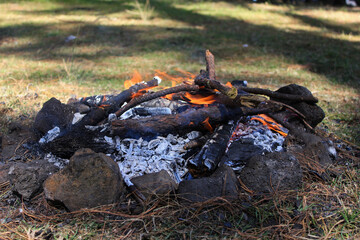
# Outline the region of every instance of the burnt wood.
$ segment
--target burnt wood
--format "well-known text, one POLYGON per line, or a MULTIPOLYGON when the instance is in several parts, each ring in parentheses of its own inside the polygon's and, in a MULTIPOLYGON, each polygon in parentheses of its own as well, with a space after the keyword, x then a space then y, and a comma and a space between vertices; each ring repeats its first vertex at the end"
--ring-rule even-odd
POLYGON ((206 142, 200 151, 195 155, 193 159, 190 160, 190 167, 195 167, 198 171, 205 172, 211 172, 215 170, 222 158, 225 152, 228 143, 231 136, 236 125, 236 121, 228 121, 228 123, 221 125, 217 127, 212 135, 206 142))
POLYGON ((199 108, 193 107, 183 112, 174 115, 156 116, 147 118, 118 120, 112 121, 111 132, 113 136, 119 136, 122 138, 127 138, 152 137, 160 135, 163 136, 170 133, 174 134, 175 133, 182 134, 194 130, 206 130, 203 123, 207 119, 212 126, 222 123, 227 120, 236 118, 240 116, 253 115, 264 113, 273 112, 273 109, 255 109, 242 107, 232 108, 228 108, 222 104, 215 104, 208 107, 203 107, 199 108))
POLYGON ((215 125, 223 122, 228 119, 235 118, 233 117, 244 115, 244 110, 241 108, 227 108, 223 105, 213 105, 213 106, 197 108, 195 107, 189 109, 185 111, 174 115, 158 116, 154 116, 149 118, 137 119, 116 120, 112 122, 111 132, 114 137, 116 135, 122 138, 127 137, 135 138, 162 135, 166 135, 170 133, 177 133, 181 134, 192 130, 205 129, 203 126, 203 122, 208 118, 211 125, 215 125))

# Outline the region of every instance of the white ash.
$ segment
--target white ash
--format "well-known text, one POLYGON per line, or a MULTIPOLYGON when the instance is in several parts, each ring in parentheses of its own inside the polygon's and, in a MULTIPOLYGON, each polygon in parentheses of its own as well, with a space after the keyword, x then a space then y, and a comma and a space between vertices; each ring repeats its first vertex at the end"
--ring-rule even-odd
POLYGON ((231 167, 237 173, 239 173, 245 165, 248 160, 253 156, 270 152, 275 152, 284 151, 283 144, 285 139, 280 133, 273 132, 261 123, 253 120, 254 121, 247 121, 246 123, 238 122, 234 131, 228 143, 223 159, 223 163, 231 167))
POLYGON ((44 144, 50 142, 56 138, 58 135, 59 137, 60 132, 60 128, 57 126, 47 132, 39 141, 39 144, 44 144))
POLYGON ((107 123, 102 125, 97 126, 85 125, 85 128, 92 131, 99 131, 100 128, 100 132, 104 132, 110 129, 110 124, 107 123))
POLYGON ((172 114, 172 110, 170 108, 166 107, 135 107, 128 110, 119 117, 120 120, 129 119, 134 119, 143 118, 147 116, 153 116, 168 115, 172 114))
POLYGON ((60 168, 61 169, 68 165, 69 164, 69 160, 67 159, 60 158, 56 156, 51 153, 49 153, 45 155, 44 159, 48 161, 49 163, 53 163, 55 166, 60 168))
POLYGON ((74 124, 80 121, 86 114, 82 114, 78 112, 76 114, 75 112, 72 122, 72 124, 74 124))
POLYGON ((272 131, 258 121, 253 120, 247 122, 246 125, 242 123, 238 123, 237 129, 234 131, 233 135, 228 144, 227 150, 233 141, 237 141, 241 139, 252 139, 255 145, 260 147, 266 152, 276 152, 283 151, 283 143, 285 139, 281 134, 272 131))
POLYGON ((115 113, 112 113, 108 115, 108 122, 113 122, 111 121, 117 120, 117 117, 115 113))
MULTIPOLYGON (((121 140, 119 137, 115 137, 116 148, 117 154, 113 155, 118 164, 123 177, 124 177, 125 182, 129 183, 131 178, 145 174, 158 172, 165 169, 175 181, 179 183, 187 172, 186 161, 183 157, 187 151, 183 149, 184 144, 190 141, 189 139, 170 134, 166 137, 162 137, 160 136, 152 140, 148 141, 141 138, 137 139, 126 138, 121 140)), ((189 135, 200 136, 201 134, 193 132, 189 135)))

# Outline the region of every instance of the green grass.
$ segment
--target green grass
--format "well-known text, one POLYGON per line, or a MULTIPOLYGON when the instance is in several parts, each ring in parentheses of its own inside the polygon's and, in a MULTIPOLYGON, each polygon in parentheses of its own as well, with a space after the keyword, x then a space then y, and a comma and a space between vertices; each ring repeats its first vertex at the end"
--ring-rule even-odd
MULTIPOLYGON (((360 141, 359 113, 360 51, 360 19, 358 9, 296 6, 277 6, 265 4, 254 5, 241 2, 198 2, 155 0, 149 1, 153 11, 152 18, 145 21, 134 15, 138 8, 134 1, 44 1, 22 2, 2 1, 0 11, 0 67, 1 101, 18 111, 25 102, 21 98, 26 94, 36 92, 39 96, 36 102, 44 103, 49 97, 54 96, 64 101, 72 95, 82 96, 121 90, 123 81, 131 77, 133 70, 137 69, 145 79, 151 77, 156 69, 175 74, 174 68, 179 68, 196 74, 204 65, 201 53, 206 49, 210 49, 216 57, 217 73, 218 79, 230 80, 235 79, 247 79, 250 85, 270 88, 274 90, 286 84, 295 83, 308 87, 320 100, 320 106, 324 108, 327 115, 324 122, 330 130, 340 137, 359 145, 360 141), (64 38, 72 34, 78 38, 70 43, 65 43, 64 38), (14 97, 21 102, 15 105, 14 97)), ((34 102, 37 111, 40 107, 34 102)))
MULTIPOLYGON (((360 20, 359 8, 338 8, 315 6, 295 6, 263 4, 251 4, 239 1, 189 1, 151 0, 150 4, 154 11, 151 18, 145 20, 135 14, 138 8, 133 0, 88 1, 82 0, 52 1, 48 0, 28 1, 12 1, 0 0, 0 111, 0 122, 2 131, 6 130, 6 124, 22 115, 33 118, 44 102, 53 96, 64 102, 74 95, 78 97, 122 91, 124 81, 130 79, 134 70, 138 70, 144 79, 152 78, 156 69, 177 75, 177 68, 196 74, 204 65, 203 54, 205 49, 210 49, 215 55, 217 78, 224 81, 236 79, 247 80, 250 86, 267 88, 274 90, 289 83, 296 83, 308 87, 320 100, 319 104, 327 114, 321 126, 338 137, 360 146, 360 20), (66 43, 65 38, 71 35, 77 36, 76 40, 66 43)), ((173 239, 179 232, 187 238, 194 237, 215 238, 225 232, 228 237, 242 237, 245 231, 252 236, 272 237, 274 232, 295 237, 298 225, 313 235, 339 239, 352 237, 358 234, 359 218, 359 193, 355 185, 359 180, 355 173, 344 174, 329 185, 309 185, 294 197, 300 200, 298 222, 291 222, 293 207, 285 200, 281 199, 265 201, 246 209, 247 222, 242 221, 232 215, 226 215, 219 224, 214 226, 196 217, 180 224, 174 224, 174 218, 165 214, 154 215, 155 220, 144 217, 127 227, 128 221, 122 220, 118 222, 90 214, 93 218, 86 220, 87 213, 67 217, 73 220, 65 224, 58 239, 91 239, 93 234, 106 237, 125 235, 134 229, 155 224, 152 228, 156 239, 173 239), (328 210, 333 216, 322 216, 322 197, 318 196, 320 190, 331 198, 335 207, 328 210), (110 231, 119 227, 125 231, 114 234, 110 231), (274 221, 278 223, 276 229, 269 227, 274 221), (232 230, 223 227, 231 222, 232 230)), ((40 226, 23 224, 12 236, 22 239, 27 233, 31 234, 41 228, 59 231, 59 221, 44 226, 42 219, 37 219, 40 226)), ((209 219, 216 219, 218 212, 209 209, 209 219)), ((244 217, 242 209, 234 209, 234 215, 244 217)))

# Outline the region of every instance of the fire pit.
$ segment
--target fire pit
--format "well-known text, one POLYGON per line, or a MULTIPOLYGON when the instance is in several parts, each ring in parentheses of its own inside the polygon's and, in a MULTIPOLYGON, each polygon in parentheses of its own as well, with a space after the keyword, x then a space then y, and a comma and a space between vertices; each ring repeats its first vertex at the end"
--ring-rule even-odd
MULTIPOLYGON (((57 182, 61 182, 66 172, 67 176, 74 171, 66 168, 78 169, 74 159, 90 154, 88 150, 77 153, 72 157, 68 166, 68 160, 78 149, 89 148, 95 152, 107 154, 95 156, 104 160, 106 164, 95 165, 102 169, 107 164, 114 173, 118 171, 130 191, 135 192, 136 198, 140 201, 146 200, 142 190, 155 182, 149 183, 149 176, 158 176, 150 181, 172 182, 167 190, 182 193, 185 199, 191 201, 200 201, 219 196, 228 196, 235 197, 243 188, 252 193, 270 191, 273 186, 282 189, 296 188, 300 185, 302 176, 300 163, 296 156, 303 154, 310 156, 318 156, 319 160, 313 167, 321 168, 331 164, 331 159, 336 153, 330 143, 326 143, 314 134, 314 127, 324 119, 324 112, 316 105, 317 99, 304 87, 292 84, 275 91, 257 88, 249 88, 246 81, 237 80, 224 84, 216 80, 214 58, 210 51, 206 51, 206 70, 201 70, 198 76, 186 73, 184 78, 170 78, 174 86, 166 88, 159 86, 161 80, 171 76, 159 71, 152 80, 143 83, 136 73, 133 79, 125 82, 126 90, 117 95, 101 95, 71 100, 66 105, 53 98, 46 102, 34 121, 34 129, 38 137, 37 142, 29 145, 31 149, 36 149, 45 154, 45 159, 60 168, 61 177, 56 173, 45 181, 45 194, 49 199, 67 203, 57 193, 57 182), (114 168, 113 163, 117 163, 118 169, 114 168), (108 162, 108 158, 112 158, 112 163, 108 162)), ((88 203, 78 206, 67 207, 71 210, 83 207, 95 206, 100 203, 88 203)), ((120 193, 114 197, 119 198, 120 193)))

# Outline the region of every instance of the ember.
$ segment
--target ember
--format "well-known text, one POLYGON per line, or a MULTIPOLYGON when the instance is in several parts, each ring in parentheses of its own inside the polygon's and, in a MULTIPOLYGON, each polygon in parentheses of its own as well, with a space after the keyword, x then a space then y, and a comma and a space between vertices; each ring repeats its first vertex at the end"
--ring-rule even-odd
POLYGON ((276 121, 269 117, 264 114, 260 114, 260 115, 252 117, 251 120, 255 120, 261 122, 263 125, 268 127, 269 129, 279 133, 280 134, 285 137, 287 136, 287 134, 288 130, 287 130, 280 124, 276 123, 276 121))

